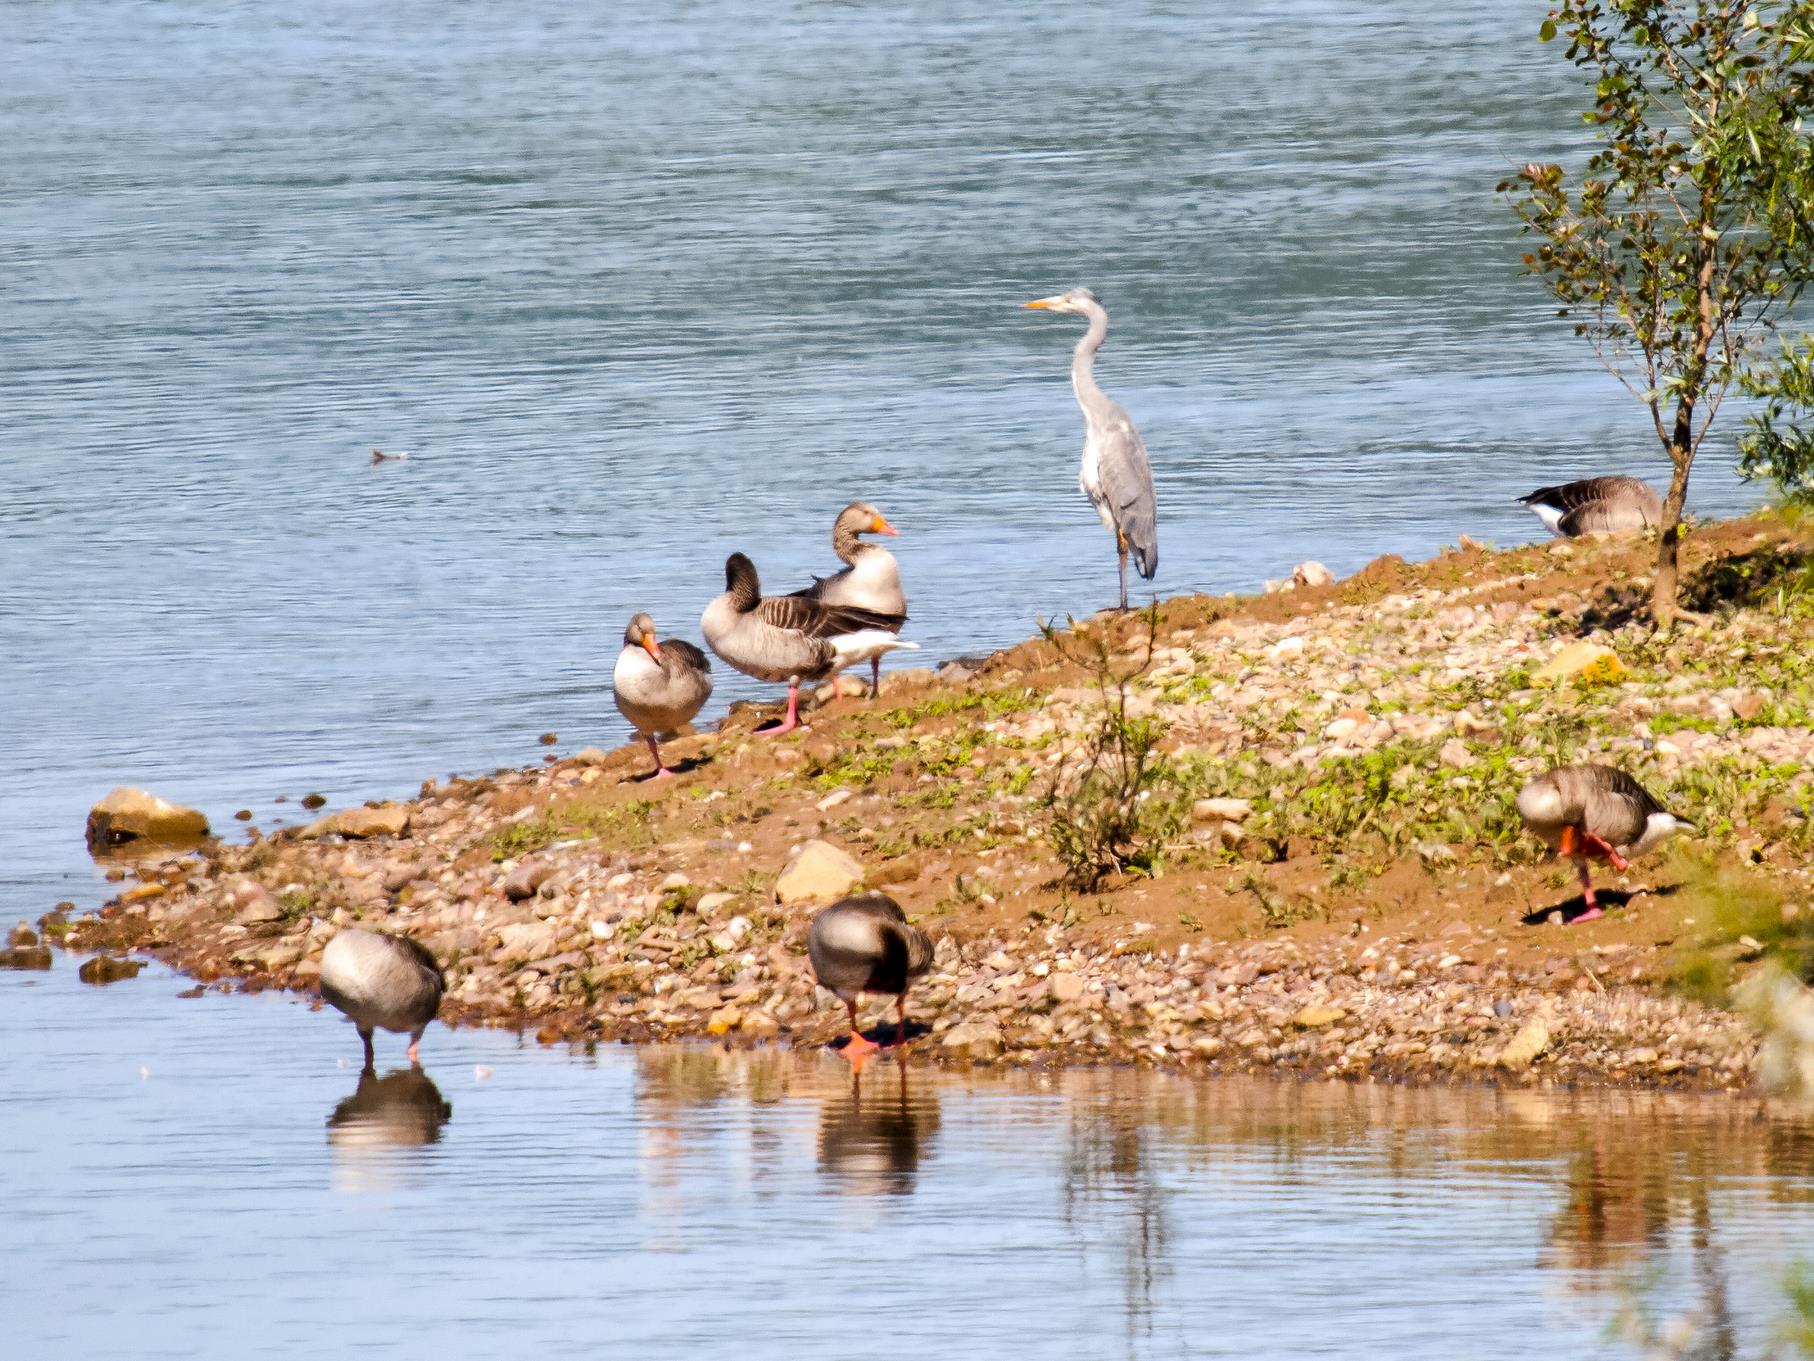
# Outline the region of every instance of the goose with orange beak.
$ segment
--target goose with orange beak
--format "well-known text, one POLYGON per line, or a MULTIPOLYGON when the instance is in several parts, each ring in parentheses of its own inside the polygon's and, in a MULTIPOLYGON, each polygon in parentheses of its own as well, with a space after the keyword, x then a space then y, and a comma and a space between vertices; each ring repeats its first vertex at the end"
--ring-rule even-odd
POLYGON ((1576 861, 1586 909, 1572 921, 1591 920, 1602 916, 1591 881, 1587 861, 1601 858, 1623 873, 1629 861, 1657 847, 1678 831, 1692 831, 1694 825, 1674 816, 1644 786, 1622 770, 1607 765, 1589 764, 1558 767, 1529 781, 1517 795, 1517 810, 1525 825, 1559 855, 1576 861))
MULTIPOLYGON (((847 567, 831 577, 816 578, 812 586, 793 593, 797 597, 817 600, 828 605, 857 607, 878 616, 890 632, 897 634, 907 620, 907 601, 902 588, 896 559, 884 546, 862 540, 867 533, 895 537, 899 531, 869 502, 853 502, 841 511, 834 522, 832 541, 835 554, 847 567)), ((871 698, 879 693, 880 655, 870 657, 872 672, 871 698)))
POLYGON ((637 613, 626 627, 623 647, 613 669, 614 703, 648 745, 657 767, 651 778, 669 778, 675 773, 664 764, 659 745, 660 734, 673 732, 693 719, 714 690, 709 659, 699 648, 681 639, 656 640, 654 620, 646 613, 637 613))
POLYGON ((808 954, 818 984, 837 995, 847 1008, 851 1033, 841 1051, 856 1074, 881 1046, 863 1036, 857 1018, 857 1004, 863 992, 894 994, 897 1000, 896 1048, 904 1053, 907 1035, 905 995, 912 982, 929 971, 933 957, 933 944, 925 932, 910 924, 899 904, 887 895, 872 892, 848 897, 819 912, 809 925, 808 954))

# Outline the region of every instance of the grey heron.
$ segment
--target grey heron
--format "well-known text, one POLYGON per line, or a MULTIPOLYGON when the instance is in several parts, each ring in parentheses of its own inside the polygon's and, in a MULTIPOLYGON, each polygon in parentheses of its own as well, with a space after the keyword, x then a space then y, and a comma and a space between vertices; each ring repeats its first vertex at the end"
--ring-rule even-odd
POLYGON ((1542 488, 1517 499, 1533 511, 1553 534, 1571 538, 1583 534, 1643 529, 1661 523, 1663 503, 1654 488, 1639 479, 1623 476, 1600 476, 1542 488))
POLYGON ((1117 541, 1122 611, 1128 608, 1126 576, 1128 554, 1132 550, 1139 575, 1151 581, 1157 569, 1156 498, 1148 456, 1140 436, 1125 410, 1102 392, 1093 378, 1094 357, 1107 335, 1108 313, 1091 290, 1080 286, 1065 293, 1024 303, 1025 308, 1080 314, 1088 318, 1089 326, 1075 348, 1072 366, 1073 389, 1084 418, 1086 436, 1078 484, 1117 541))

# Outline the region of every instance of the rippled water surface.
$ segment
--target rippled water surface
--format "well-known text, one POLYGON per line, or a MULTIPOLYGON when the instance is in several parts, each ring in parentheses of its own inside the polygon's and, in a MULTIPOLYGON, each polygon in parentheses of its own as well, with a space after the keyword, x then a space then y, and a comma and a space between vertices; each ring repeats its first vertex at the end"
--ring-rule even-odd
MULTIPOLYGON (((1110 3, 977 6, 699 0, 679 5, 244 3, 12 0, 0 49, 0 692, 5 695, 1 886, 81 898, 81 815, 113 783, 140 783, 225 816, 315 788, 340 801, 407 791, 424 776, 532 759, 545 729, 571 747, 624 735, 605 688, 625 619, 638 608, 689 636, 734 547, 786 589, 827 568, 830 518, 851 497, 873 498, 892 517, 924 659, 972 653, 1027 637, 1036 613, 1088 612, 1113 598, 1113 552, 1074 482, 1081 427, 1064 378, 1075 320, 1019 311, 1018 301, 1086 281, 1108 298, 1114 326, 1098 372, 1145 430, 1162 506, 1159 592, 1248 588, 1309 556, 1345 571, 1386 550, 1425 555, 1460 532, 1510 543, 1538 529, 1509 499, 1548 479, 1656 467, 1641 414, 1517 272, 1520 244, 1492 185, 1514 165, 1580 136, 1574 72, 1533 39, 1542 4, 1110 3), (367 467, 371 446, 411 451, 409 463, 367 467)), ((1692 505, 1713 513, 1748 503, 1711 447, 1692 505)), ((721 674, 721 703, 758 688, 721 674)))
MULTIPOLYGON (((8 1212, 0 1218, 0 1297, 11 1356, 41 1358, 322 1356, 759 1358, 1392 1356, 1401 1360, 1636 1354, 1606 1335, 1620 1309, 1638 1308, 1659 1323, 1699 1312, 1721 1356, 1759 1356, 1780 1316, 1784 1266, 1814 1241, 1814 1133, 1737 1100, 1413 1090, 1154 1077, 1131 1072, 996 1075, 874 1065, 854 1092, 844 1063, 829 1054, 608 1046, 591 1055, 539 1048, 498 1032, 430 1030, 423 1071, 360 1079, 358 1036, 336 1016, 280 995, 177 997, 186 982, 159 968, 101 990, 76 983, 71 959, 43 975, 0 974, 0 1032, 10 1037, 0 1117, 8 1212)), ((382 1035, 381 1061, 400 1061, 400 1039, 382 1035)))

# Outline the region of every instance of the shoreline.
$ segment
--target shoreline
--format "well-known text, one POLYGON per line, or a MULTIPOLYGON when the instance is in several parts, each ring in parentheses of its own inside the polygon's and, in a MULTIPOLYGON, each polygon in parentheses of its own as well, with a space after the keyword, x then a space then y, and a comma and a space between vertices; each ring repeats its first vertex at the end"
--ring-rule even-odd
MULTIPOLYGON (((1161 720, 1173 796, 1189 806, 1153 878, 1120 877, 1095 894, 1061 886, 1040 797, 1102 712, 1089 676, 1048 642, 1028 641, 969 666, 886 673, 881 699, 830 698, 789 738, 753 737, 751 708, 668 746, 683 775, 650 787, 641 744, 424 786, 417 799, 331 814, 308 827, 133 860, 137 882, 91 915, 45 917, 45 931, 75 949, 148 951, 209 986, 312 990, 322 945, 347 922, 415 935, 446 967, 448 1022, 518 1027, 546 1043, 700 1038, 733 1045, 819 1045, 843 1033, 841 1009, 813 989, 803 950, 807 918, 853 882, 838 855, 783 875, 799 846, 821 841, 856 860, 862 884, 891 893, 939 945, 932 972, 909 992, 913 1060, 1048 1065, 1131 1063, 1205 1072, 1438 1082, 1744 1089, 1754 1076, 1758 1042, 1742 1019, 1702 1000, 1774 943, 1732 925, 1762 903, 1788 924, 1808 899, 1807 767, 1813 754, 1802 667, 1814 611, 1785 614, 1774 578, 1732 568, 1807 554, 1807 533, 1765 514, 1696 528, 1684 544, 1684 580, 1719 606, 1710 625, 1661 642, 1628 620, 1655 549, 1647 539, 1573 540, 1494 553, 1468 544, 1420 564, 1382 558, 1342 582, 1257 597, 1185 597, 1159 603, 1151 639, 1139 614, 1082 622, 1123 671, 1148 660, 1131 684, 1129 714, 1161 720), (1633 866, 1604 921, 1562 927, 1573 879, 1516 828, 1508 803, 1523 777, 1558 757, 1618 761, 1708 827, 1699 841, 1633 866), (1543 685, 1542 669, 1582 640, 1613 652, 1617 665, 1543 685)), ((878 1028, 893 1009, 871 998, 863 1013, 878 1028)))

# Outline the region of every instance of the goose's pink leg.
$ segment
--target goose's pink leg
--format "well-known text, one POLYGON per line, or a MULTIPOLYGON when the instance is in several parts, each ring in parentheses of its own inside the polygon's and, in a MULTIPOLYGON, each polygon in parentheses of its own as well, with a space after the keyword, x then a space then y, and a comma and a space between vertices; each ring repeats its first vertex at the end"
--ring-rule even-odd
POLYGON ((651 778, 657 779, 674 777, 674 772, 666 767, 662 759, 658 743, 654 735, 650 734, 644 736, 657 768, 651 778))
POLYGON ((759 735, 780 735, 793 731, 799 726, 797 715, 798 693, 798 681, 790 682, 788 697, 788 705, 785 719, 779 725, 756 730, 759 735))
POLYGON ((1583 899, 1587 909, 1572 920, 1570 924, 1597 919, 1604 915, 1598 904, 1591 881, 1585 857, 1577 859, 1577 868, 1583 891, 1583 899))

